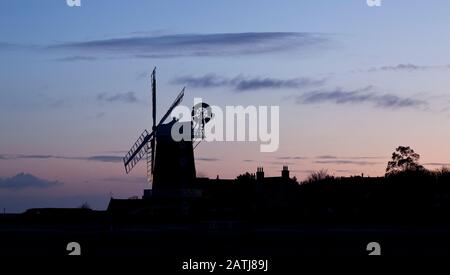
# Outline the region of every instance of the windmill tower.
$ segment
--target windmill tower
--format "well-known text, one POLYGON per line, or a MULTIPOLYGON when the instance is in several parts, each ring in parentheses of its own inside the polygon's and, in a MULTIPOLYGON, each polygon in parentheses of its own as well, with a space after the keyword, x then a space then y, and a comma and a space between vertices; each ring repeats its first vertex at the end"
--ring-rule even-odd
POLYGON ((147 171, 148 181, 152 184, 153 194, 161 194, 184 189, 189 188, 195 180, 196 176, 193 148, 193 139, 186 141, 173 141, 171 134, 171 129, 177 123, 186 123, 189 125, 183 125, 182 129, 191 129, 191 137, 193 134, 192 121, 184 122, 180 122, 174 118, 171 122, 164 123, 174 108, 180 104, 183 98, 185 89, 184 87, 157 125, 156 120, 156 67, 151 74, 152 96, 152 120, 153 124, 151 134, 146 130, 142 133, 123 159, 126 173, 130 173, 139 161, 145 156, 147 157, 147 171))

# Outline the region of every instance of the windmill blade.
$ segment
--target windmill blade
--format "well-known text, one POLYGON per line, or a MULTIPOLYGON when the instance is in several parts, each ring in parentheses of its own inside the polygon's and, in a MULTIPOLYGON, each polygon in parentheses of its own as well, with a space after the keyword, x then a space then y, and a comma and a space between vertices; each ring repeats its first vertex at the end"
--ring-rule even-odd
MULTIPOLYGON (((156 66, 153 71, 151 76, 152 80, 152 121, 153 119, 152 131, 155 132, 156 130, 156 66)), ((151 153, 150 158, 151 156, 150 166, 151 174, 153 174, 153 167, 155 152, 155 138, 151 139, 151 153)), ((148 159, 149 155, 148 157, 147 155, 147 161, 148 159)))
POLYGON ((151 174, 153 174, 154 169, 154 165, 155 149, 155 138, 152 138, 151 140, 150 149, 151 153, 149 154, 151 155, 150 168, 151 174))
POLYGON ((126 172, 128 174, 145 154, 148 149, 147 143, 148 143, 153 136, 155 132, 148 133, 146 129, 144 131, 137 140, 123 159, 126 172))
POLYGON ((156 67, 155 67, 151 75, 152 93, 152 118, 153 120, 152 131, 155 131, 156 123, 156 67))
MULTIPOLYGON (((154 158, 152 150, 150 148, 152 147, 148 148, 146 152, 147 156, 146 162, 147 166, 147 179, 148 183, 152 183, 153 179, 153 162, 154 158)), ((152 142, 154 142, 155 137, 153 137, 151 141, 152 142)), ((149 142, 148 144, 147 142, 147 146, 150 146, 149 142)))
POLYGON ((176 106, 177 106, 182 102, 184 95, 185 87, 184 87, 179 94, 166 113, 162 118, 159 123, 158 125, 162 124, 167 118, 176 106))
POLYGON ((193 146, 193 150, 195 150, 199 144, 200 144, 202 140, 200 140, 193 146))

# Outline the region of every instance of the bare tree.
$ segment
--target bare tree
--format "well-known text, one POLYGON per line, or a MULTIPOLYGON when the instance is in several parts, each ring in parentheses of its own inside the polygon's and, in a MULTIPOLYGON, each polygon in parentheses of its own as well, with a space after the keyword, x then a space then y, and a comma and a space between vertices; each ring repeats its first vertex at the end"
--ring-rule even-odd
POLYGON ((332 178, 333 177, 329 175, 327 170, 325 169, 320 169, 322 170, 314 171, 310 174, 306 180, 307 183, 312 183, 317 182, 330 178, 332 178))
POLYGON ((86 202, 83 203, 83 204, 78 207, 81 209, 91 209, 90 205, 86 202))

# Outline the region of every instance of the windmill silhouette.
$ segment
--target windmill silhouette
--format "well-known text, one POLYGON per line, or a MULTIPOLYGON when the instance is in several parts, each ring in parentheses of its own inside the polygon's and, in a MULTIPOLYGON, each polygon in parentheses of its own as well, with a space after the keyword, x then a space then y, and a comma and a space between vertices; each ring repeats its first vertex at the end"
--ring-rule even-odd
POLYGON ((151 134, 145 129, 123 159, 126 173, 129 173, 146 154, 147 158, 147 176, 148 180, 152 185, 153 192, 170 189, 179 189, 188 188, 194 181, 196 177, 193 142, 197 140, 196 147, 204 137, 204 125, 211 119, 212 115, 209 105, 205 103, 197 104, 192 111, 192 121, 181 122, 173 118, 169 123, 164 123, 173 110, 182 102, 184 95, 185 88, 183 88, 157 125, 156 122, 156 67, 151 74, 152 96, 152 120, 153 124, 151 134), (172 128, 177 123, 182 125, 178 129, 190 129, 192 138, 188 140, 174 141, 171 135, 172 128))

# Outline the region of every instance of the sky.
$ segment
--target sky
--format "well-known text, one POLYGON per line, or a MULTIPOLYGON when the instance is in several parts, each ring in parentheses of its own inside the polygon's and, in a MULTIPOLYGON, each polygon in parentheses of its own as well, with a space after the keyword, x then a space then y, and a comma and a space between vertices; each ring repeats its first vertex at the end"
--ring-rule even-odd
POLYGON ((324 0, 305 1, 241 0, 155 1, 81 0, 81 7, 69 7, 64 0, 6 0, 0 2, 0 210, 19 212, 32 207, 76 207, 86 202, 96 209, 105 209, 110 197, 124 198, 141 195, 147 186, 144 162, 127 175, 121 159, 144 129, 151 129, 150 73, 156 65, 158 84, 158 118, 168 108, 183 86, 187 88, 183 105, 192 106, 196 96, 214 106, 280 106, 280 144, 277 152, 261 153, 258 142, 203 142, 195 150, 197 176, 233 178, 244 172, 255 172, 257 166, 263 166, 267 176, 278 176, 283 165, 288 165, 292 175, 304 180, 313 170, 324 169, 334 176, 360 175, 379 176, 384 174, 387 162, 397 146, 408 145, 421 155, 421 163, 432 170, 450 164, 450 128, 446 127, 450 121, 450 36, 449 1, 383 0, 380 7, 369 7, 365 0, 328 1, 324 0))

